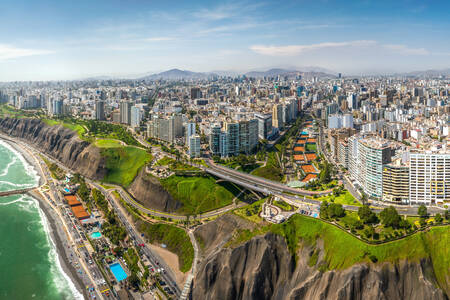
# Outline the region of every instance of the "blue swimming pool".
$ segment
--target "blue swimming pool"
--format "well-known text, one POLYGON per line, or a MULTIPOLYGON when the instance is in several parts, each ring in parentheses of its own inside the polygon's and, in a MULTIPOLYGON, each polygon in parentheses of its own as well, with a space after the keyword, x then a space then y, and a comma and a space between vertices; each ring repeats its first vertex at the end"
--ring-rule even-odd
POLYGON ((91 235, 92 238, 97 239, 102 237, 102 234, 99 232, 93 232, 91 235))
POLYGON ((64 188, 64 191, 68 193, 70 192, 70 189, 66 188, 64 188))
POLYGON ((121 263, 113 263, 115 264, 111 264, 109 267, 111 271, 117 280, 119 282, 127 278, 127 274, 126 273, 120 264, 121 263))

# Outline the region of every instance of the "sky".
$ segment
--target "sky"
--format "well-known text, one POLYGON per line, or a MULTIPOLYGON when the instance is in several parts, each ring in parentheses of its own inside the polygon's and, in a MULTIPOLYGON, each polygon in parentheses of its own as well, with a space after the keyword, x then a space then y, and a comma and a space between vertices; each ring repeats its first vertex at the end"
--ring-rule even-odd
POLYGON ((132 76, 162 71, 175 68, 201 72, 220 71, 244 72, 279 67, 300 70, 307 67, 318 67, 335 72, 352 75, 376 74, 450 68, 450 1, 385 0, 335 1, 330 0, 234 1, 193 0, 189 1, 117 0, 79 0, 75 1, 53 0, 0 0, 0 81, 33 80, 67 80, 98 76, 132 76))

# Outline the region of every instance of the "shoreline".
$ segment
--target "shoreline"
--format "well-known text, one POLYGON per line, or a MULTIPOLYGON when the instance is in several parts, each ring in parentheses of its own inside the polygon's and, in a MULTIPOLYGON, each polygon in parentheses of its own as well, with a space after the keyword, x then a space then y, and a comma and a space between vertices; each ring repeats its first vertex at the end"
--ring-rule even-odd
MULTIPOLYGON (((64 247, 64 240, 66 245, 70 245, 64 233, 64 227, 51 206, 47 202, 39 192, 35 191, 31 191, 26 194, 37 200, 39 207, 45 215, 49 225, 49 235, 56 249, 55 248, 57 254, 59 263, 64 273, 63 276, 69 279, 79 293, 87 300, 88 296, 82 280, 74 266, 70 262, 70 254, 67 252, 71 249, 64 247)), ((21 147, 17 142, 12 139, 1 134, 0 136, 0 140, 2 140, 10 146, 22 156, 27 163, 33 167, 39 177, 37 189, 44 184, 45 180, 37 161, 33 158, 29 152, 21 147)))

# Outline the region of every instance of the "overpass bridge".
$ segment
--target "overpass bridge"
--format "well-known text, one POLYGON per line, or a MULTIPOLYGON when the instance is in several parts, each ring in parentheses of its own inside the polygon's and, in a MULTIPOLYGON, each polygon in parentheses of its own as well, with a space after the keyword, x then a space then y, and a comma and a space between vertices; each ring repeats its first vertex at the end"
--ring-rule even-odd
POLYGON ((11 195, 24 194, 29 192, 37 188, 35 187, 30 187, 32 188, 20 189, 16 190, 4 191, 0 192, 0 197, 11 196, 11 195))

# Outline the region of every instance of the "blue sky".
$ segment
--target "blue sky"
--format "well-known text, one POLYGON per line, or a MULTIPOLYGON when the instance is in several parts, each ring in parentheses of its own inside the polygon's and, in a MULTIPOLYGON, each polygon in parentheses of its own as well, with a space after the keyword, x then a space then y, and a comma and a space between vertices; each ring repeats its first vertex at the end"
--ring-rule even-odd
POLYGON ((346 74, 385 73, 450 67, 450 1, 403 0, 391 1, 334 1, 328 0, 300 1, 160 1, 118 0, 100 1, 1 0, 0 5, 0 81, 73 79, 101 75, 122 75, 139 74, 177 68, 199 71, 227 70, 234 71, 260 70, 273 67, 299 68, 309 66, 319 67, 346 74))

